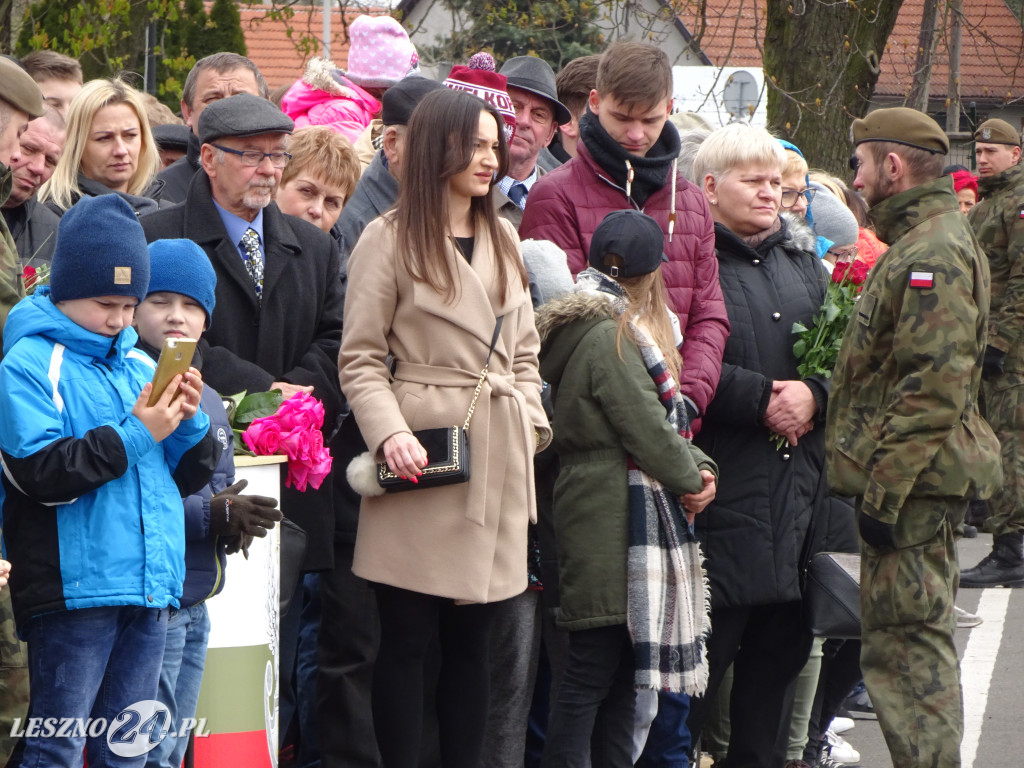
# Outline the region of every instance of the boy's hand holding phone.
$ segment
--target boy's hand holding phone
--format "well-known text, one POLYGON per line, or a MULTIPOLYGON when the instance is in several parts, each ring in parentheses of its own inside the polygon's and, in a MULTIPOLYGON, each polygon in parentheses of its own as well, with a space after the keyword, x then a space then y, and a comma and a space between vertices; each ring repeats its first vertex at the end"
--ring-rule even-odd
POLYGON ((146 384, 131 411, 147 428, 158 443, 173 433, 182 420, 193 417, 198 409, 203 387, 201 376, 198 370, 191 368, 184 375, 178 374, 172 379, 154 405, 149 405, 150 398, 153 386, 152 382, 146 384))

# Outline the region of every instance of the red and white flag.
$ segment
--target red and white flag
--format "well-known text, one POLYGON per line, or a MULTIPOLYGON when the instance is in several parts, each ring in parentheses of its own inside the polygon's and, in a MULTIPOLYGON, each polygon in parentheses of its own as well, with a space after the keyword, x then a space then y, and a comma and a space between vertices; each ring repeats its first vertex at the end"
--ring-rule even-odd
POLYGON ((911 272, 910 277, 910 287, 915 288, 932 288, 934 284, 934 274, 931 272, 911 272))

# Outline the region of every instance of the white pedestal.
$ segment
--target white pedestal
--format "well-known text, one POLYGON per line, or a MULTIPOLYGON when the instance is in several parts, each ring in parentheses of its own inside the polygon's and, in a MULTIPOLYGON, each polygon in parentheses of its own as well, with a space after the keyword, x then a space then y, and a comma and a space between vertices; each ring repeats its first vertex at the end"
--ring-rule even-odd
MULTIPOLYGON (((276 768, 278 736, 278 685, 280 549, 280 526, 276 526, 265 538, 253 540, 247 561, 240 553, 229 557, 224 590, 208 602, 211 627, 206 664, 196 715, 197 719, 205 718, 209 736, 195 738, 194 768, 276 768)), ((244 493, 280 498, 280 465, 287 459, 283 456, 235 456, 236 478, 249 480, 244 493)))

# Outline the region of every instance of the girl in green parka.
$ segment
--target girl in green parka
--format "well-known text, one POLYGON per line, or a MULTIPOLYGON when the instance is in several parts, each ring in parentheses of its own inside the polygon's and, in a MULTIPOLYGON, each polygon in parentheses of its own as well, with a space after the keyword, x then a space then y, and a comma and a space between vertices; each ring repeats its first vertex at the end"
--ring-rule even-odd
POLYGON ((632 209, 609 214, 595 232, 590 250, 590 267, 579 275, 575 292, 543 306, 537 314, 542 343, 541 374, 554 390, 553 445, 560 459, 553 514, 560 583, 559 627, 570 631, 567 666, 551 716, 541 768, 585 765, 589 747, 593 768, 632 766, 634 692, 639 688, 701 693, 708 677, 703 645, 708 631, 706 584, 690 523, 715 496, 717 468, 690 440, 686 406, 676 384, 681 366, 678 332, 667 307, 661 269, 664 236, 654 220, 632 209), (601 733, 593 733, 598 712, 602 715, 601 733))

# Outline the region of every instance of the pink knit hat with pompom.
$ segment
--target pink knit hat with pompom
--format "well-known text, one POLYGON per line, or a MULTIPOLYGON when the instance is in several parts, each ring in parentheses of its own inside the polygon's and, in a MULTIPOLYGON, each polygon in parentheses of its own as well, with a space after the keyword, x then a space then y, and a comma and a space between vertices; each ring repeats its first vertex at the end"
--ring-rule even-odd
POLYGON ((503 129, 507 142, 511 144, 516 128, 516 116, 514 107, 507 93, 507 78, 495 71, 494 59, 489 53, 479 52, 470 58, 467 66, 458 65, 453 67, 443 85, 454 90, 462 90, 471 93, 497 109, 504 122, 503 129))

